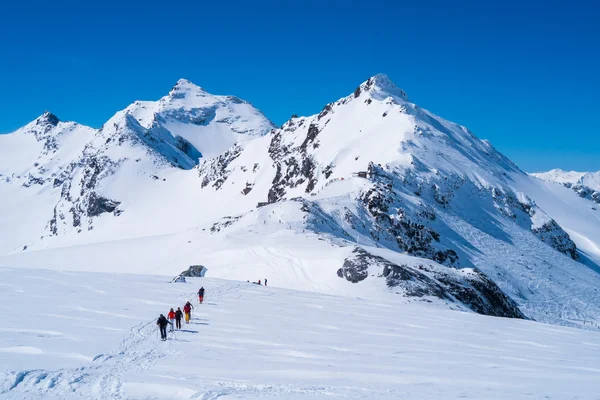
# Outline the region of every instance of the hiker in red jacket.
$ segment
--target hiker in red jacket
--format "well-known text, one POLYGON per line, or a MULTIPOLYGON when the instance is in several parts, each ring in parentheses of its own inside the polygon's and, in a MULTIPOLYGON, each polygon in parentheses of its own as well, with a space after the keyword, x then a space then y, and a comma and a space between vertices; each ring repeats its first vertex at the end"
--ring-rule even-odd
POLYGON ((184 311, 186 324, 190 324, 189 323, 191 316, 191 311, 193 308, 193 307, 189 301, 185 304, 183 311, 184 311))
POLYGON ((172 333, 174 330, 174 322, 176 315, 176 314, 173 308, 171 308, 169 312, 167 317, 170 322, 171 325, 170 330, 172 333))

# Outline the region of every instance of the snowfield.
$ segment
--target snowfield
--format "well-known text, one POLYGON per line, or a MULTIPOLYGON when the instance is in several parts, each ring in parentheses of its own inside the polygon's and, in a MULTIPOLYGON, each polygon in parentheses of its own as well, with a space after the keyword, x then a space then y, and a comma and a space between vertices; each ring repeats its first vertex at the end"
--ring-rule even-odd
POLYGON ((137 275, 2 268, 0 272, 1 307, 5 320, 0 330, 0 398, 5 399, 301 399, 305 398, 352 399, 599 399, 600 333, 542 324, 530 321, 491 317, 393 301, 380 302, 363 297, 359 285, 354 297, 332 296, 260 286, 246 282, 199 278, 189 279, 188 284, 171 284, 169 276, 137 275), (170 307, 183 306, 185 299, 193 299, 201 284, 207 289, 204 305, 196 305, 191 323, 161 343, 154 323, 160 312, 166 314, 170 307))

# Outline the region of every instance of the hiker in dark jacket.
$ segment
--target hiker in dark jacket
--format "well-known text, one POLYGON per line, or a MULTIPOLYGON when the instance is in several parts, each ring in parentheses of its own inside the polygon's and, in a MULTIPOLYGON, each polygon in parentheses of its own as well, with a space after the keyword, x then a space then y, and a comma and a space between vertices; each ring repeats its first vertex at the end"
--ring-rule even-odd
POLYGON ((156 323, 159 327, 161 335, 161 340, 166 341, 167 339, 167 332, 166 328, 168 324, 171 324, 163 314, 161 314, 156 323))
POLYGON ((175 317, 176 325, 177 329, 181 329, 181 320, 183 317, 183 313, 179 306, 177 310, 175 313, 175 317))

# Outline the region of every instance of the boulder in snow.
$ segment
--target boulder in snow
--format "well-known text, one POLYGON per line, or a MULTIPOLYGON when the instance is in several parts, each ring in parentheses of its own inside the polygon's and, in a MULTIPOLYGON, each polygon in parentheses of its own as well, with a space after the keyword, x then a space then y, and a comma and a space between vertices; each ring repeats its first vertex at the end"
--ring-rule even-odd
POLYGON ((180 276, 185 277, 204 277, 207 271, 207 268, 201 265, 193 265, 188 268, 188 270, 184 271, 180 274, 180 276))

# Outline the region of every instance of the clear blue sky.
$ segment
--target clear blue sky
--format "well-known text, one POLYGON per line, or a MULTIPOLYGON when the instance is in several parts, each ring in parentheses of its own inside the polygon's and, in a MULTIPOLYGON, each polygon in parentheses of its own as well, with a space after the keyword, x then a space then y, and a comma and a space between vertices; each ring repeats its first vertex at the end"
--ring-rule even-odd
POLYGON ((215 94, 234 94, 251 102, 279 125, 292 114, 308 115, 318 112, 325 104, 351 93, 360 82, 379 72, 385 73, 419 105, 449 119, 467 126, 481 138, 486 138, 528 172, 553 168, 600 171, 600 125, 596 120, 600 110, 600 5, 592 1, 406 1, 346 1, 330 0, 284 1, 111 1, 95 2, 5 1, 0 4, 0 132, 11 132, 48 109, 61 118, 97 127, 135 99, 152 100, 163 96, 179 78, 185 77, 215 94))

